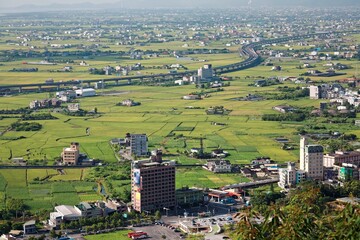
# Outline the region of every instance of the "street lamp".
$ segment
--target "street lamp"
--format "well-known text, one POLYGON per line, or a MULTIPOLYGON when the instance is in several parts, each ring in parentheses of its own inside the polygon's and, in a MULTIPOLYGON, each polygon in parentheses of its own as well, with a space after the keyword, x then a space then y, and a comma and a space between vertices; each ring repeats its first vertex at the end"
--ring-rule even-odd
POLYGON ((165 207, 163 208, 166 212, 166 216, 168 216, 168 212, 170 209, 165 207))

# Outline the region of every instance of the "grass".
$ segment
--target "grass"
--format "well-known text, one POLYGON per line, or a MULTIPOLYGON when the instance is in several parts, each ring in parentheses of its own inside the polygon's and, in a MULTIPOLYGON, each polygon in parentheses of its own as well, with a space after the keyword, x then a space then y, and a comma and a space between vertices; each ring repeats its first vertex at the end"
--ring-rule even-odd
POLYGON ((127 240, 129 239, 127 235, 127 234, 132 231, 129 230, 121 230, 123 231, 118 231, 110 233, 94 235, 90 235, 85 237, 86 240, 101 240, 105 239, 110 240, 127 240))

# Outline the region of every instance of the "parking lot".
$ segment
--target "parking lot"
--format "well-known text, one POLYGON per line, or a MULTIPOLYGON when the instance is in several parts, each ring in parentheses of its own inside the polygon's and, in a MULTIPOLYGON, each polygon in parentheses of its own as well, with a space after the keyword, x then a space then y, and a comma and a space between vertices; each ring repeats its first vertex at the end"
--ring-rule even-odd
POLYGON ((134 231, 142 231, 148 233, 149 238, 158 240, 163 239, 162 236, 165 235, 166 237, 166 239, 176 240, 180 240, 180 234, 179 232, 175 232, 167 226, 155 225, 150 225, 152 226, 137 227, 133 227, 134 231))

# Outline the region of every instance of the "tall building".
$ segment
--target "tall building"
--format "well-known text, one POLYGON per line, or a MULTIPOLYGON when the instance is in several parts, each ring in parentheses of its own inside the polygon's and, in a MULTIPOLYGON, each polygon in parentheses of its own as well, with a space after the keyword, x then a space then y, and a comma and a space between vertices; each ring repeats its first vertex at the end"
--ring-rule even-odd
POLYGON ((146 134, 126 134, 128 135, 126 137, 131 156, 132 155, 139 156, 143 156, 148 155, 148 139, 146 134))
POLYGON ((306 137, 302 137, 300 141, 300 170, 302 170, 306 172, 306 176, 311 179, 318 180, 323 180, 323 154, 324 150, 322 146, 318 145, 307 145, 307 142, 305 138, 306 137))
POLYGON ((63 159, 63 164, 68 165, 76 165, 78 164, 79 154, 79 143, 75 142, 72 142, 69 148, 64 148, 62 154, 61 152, 62 161, 63 159))
POLYGON ((198 76, 201 82, 202 81, 211 81, 213 78, 213 72, 214 74, 212 67, 212 65, 211 64, 207 64, 205 65, 199 69, 198 70, 198 76))
POLYGON ((288 166, 289 167, 285 168, 279 169, 279 180, 278 185, 282 188, 289 188, 293 187, 297 184, 305 180, 306 179, 306 175, 305 171, 295 169, 295 163, 289 161, 288 166))
POLYGON ((162 161, 161 152, 157 150, 149 160, 133 161, 131 169, 131 197, 134 210, 139 212, 161 210, 165 208, 170 208, 175 207, 176 203, 175 186, 175 161, 162 161))

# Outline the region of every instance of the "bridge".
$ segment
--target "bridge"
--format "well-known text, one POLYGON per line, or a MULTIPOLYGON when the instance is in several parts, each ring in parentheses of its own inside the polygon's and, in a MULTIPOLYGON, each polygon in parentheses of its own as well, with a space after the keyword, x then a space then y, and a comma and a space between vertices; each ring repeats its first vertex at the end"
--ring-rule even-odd
POLYGON ((279 178, 274 178, 270 179, 258 181, 243 183, 227 185, 223 187, 222 186, 222 190, 224 190, 236 188, 244 189, 247 188, 251 188, 265 185, 273 183, 277 183, 279 180, 279 178))
MULTIPOLYGON (((160 82, 197 74, 197 70, 193 71, 187 71, 176 73, 157 74, 147 75, 130 76, 114 78, 83 80, 59 81, 60 82, 46 83, 23 84, 5 85, 0 86, 0 92, 9 92, 14 89, 18 89, 18 92, 22 92, 24 88, 34 88, 40 91, 44 88, 52 88, 58 90, 62 89, 60 87, 71 86, 81 84, 86 84, 90 87, 92 83, 102 81, 105 83, 111 83, 115 86, 127 85, 132 84, 133 81, 140 81, 157 80, 160 82)), ((330 34, 349 33, 351 34, 360 33, 357 29, 353 31, 339 32, 332 32, 317 33, 302 35, 297 35, 281 38, 269 39, 258 42, 245 45, 240 48, 239 51, 240 56, 247 57, 246 60, 239 62, 214 68, 214 72, 217 74, 223 74, 242 70, 257 66, 261 63, 261 56, 256 53, 256 50, 260 48, 264 45, 304 39, 315 37, 324 37, 330 34)))

